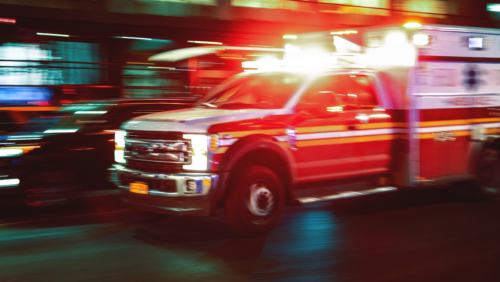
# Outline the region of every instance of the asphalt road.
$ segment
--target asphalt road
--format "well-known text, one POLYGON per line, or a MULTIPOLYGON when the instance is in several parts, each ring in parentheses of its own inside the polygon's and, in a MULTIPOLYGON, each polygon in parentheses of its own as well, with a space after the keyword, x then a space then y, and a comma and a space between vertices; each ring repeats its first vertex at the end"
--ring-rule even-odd
POLYGON ((250 238, 238 236, 229 229, 222 215, 210 218, 172 217, 159 220, 144 220, 137 217, 114 197, 96 198, 87 203, 64 207, 38 209, 19 207, 4 207, 0 209, 0 281, 249 281, 351 281, 356 282, 389 281, 400 282, 421 281, 500 281, 500 202, 459 201, 441 190, 417 192, 394 192, 289 208, 277 229, 267 236, 250 238))

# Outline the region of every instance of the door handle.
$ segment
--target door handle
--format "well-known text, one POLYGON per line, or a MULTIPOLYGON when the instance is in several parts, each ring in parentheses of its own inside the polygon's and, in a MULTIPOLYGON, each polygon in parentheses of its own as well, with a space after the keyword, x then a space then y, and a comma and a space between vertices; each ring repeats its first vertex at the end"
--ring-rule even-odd
POLYGON ((355 125, 348 125, 347 129, 350 130, 355 130, 356 129, 355 125))

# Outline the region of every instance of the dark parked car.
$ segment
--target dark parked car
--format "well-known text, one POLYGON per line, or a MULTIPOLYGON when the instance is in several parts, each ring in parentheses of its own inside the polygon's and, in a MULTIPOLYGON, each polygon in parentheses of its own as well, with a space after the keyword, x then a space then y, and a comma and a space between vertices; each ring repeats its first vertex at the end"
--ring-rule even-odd
POLYGON ((60 204, 74 198, 111 194, 115 191, 113 186, 106 181, 107 168, 113 163, 115 146, 114 139, 114 132, 124 122, 136 116, 190 107, 194 101, 189 99, 116 99, 112 100, 89 101, 76 103, 63 107, 58 110, 40 117, 27 124, 24 128, 14 133, 0 136, 0 203, 9 203, 21 201, 33 206, 60 204))

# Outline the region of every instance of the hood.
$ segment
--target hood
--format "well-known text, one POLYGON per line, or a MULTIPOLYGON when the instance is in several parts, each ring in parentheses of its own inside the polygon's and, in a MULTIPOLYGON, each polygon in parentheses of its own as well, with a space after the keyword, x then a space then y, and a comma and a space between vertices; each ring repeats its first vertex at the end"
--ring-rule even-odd
POLYGON ((209 127, 214 124, 266 117, 267 116, 277 114, 282 114, 283 110, 253 109, 240 109, 236 110, 228 109, 214 109, 192 108, 190 109, 178 110, 141 116, 126 122, 122 125, 122 129, 129 130, 158 131, 176 131, 188 133, 206 133, 209 127))
POLYGON ((227 122, 248 119, 259 118, 267 116, 274 113, 276 110, 250 109, 239 109, 235 110, 229 109, 220 109, 190 108, 192 109, 187 109, 175 111, 170 111, 142 116, 136 118, 133 120, 156 121, 160 121, 181 122, 190 125, 210 124, 220 122, 227 122))

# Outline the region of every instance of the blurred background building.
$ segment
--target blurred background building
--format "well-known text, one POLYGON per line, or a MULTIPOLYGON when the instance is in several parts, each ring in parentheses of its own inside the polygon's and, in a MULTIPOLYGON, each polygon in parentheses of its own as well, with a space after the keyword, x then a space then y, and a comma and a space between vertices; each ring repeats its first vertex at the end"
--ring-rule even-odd
POLYGON ((206 45, 243 46, 259 48, 283 48, 283 34, 387 24, 400 24, 409 20, 418 20, 422 22, 469 26, 500 27, 495 11, 487 11, 487 1, 451 0, 447 1, 429 0, 187 0, 0 0, 0 104, 4 106, 23 105, 56 106, 78 100, 101 99, 116 97, 146 97, 189 96, 197 93, 202 94, 230 74, 241 71, 241 59, 252 54, 212 54, 197 60, 186 60, 170 65, 147 62, 150 56, 168 50, 206 45))

